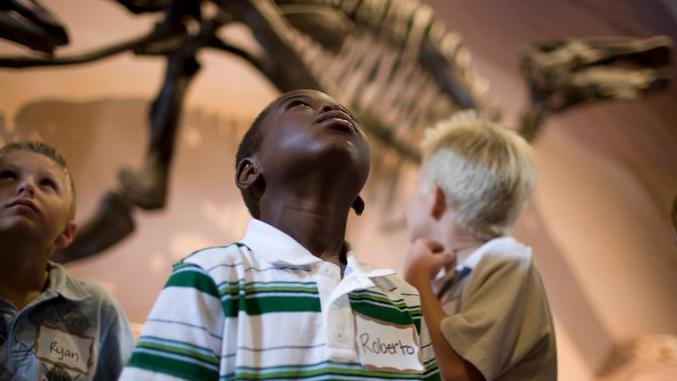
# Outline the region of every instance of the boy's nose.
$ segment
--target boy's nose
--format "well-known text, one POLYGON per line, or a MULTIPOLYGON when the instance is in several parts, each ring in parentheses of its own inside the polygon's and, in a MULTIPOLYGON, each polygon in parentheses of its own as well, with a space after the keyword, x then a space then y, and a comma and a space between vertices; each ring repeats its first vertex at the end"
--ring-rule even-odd
POLYGON ((337 104, 326 104, 322 106, 320 110, 322 113, 327 112, 334 110, 339 110, 340 108, 341 107, 337 104))
POLYGON ((35 186, 29 181, 22 181, 19 185, 17 189, 17 194, 20 195, 25 193, 32 196, 35 194, 35 186))

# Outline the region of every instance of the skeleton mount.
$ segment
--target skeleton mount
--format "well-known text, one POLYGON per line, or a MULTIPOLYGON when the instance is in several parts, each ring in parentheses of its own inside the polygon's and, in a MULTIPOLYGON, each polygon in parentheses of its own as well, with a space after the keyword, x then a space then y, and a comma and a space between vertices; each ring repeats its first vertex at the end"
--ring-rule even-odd
MULTIPOLYGON (((196 56, 202 48, 235 55, 256 68, 282 92, 298 88, 312 88, 327 92, 355 111, 367 131, 377 143, 373 174, 394 182, 403 163, 420 161, 417 143, 425 127, 460 110, 476 109, 493 118, 499 118, 499 110, 488 94, 488 85, 473 72, 469 56, 457 34, 448 32, 434 17, 430 8, 413 0, 193 0, 117 0, 131 13, 157 13, 159 21, 144 35, 80 54, 68 55, 53 54, 57 47, 68 43, 68 34, 59 21, 35 0, 9 0, 0 5, 0 37, 22 44, 38 53, 22 57, 0 57, 0 67, 24 70, 33 67, 83 64, 128 51, 138 55, 158 56, 165 60, 165 80, 149 110, 149 139, 145 160, 139 170, 124 168, 119 171, 119 185, 104 196, 95 215, 81 230, 73 244, 54 258, 62 262, 77 260, 103 251, 124 239, 134 230, 133 209, 153 210, 165 207, 169 174, 185 93, 200 66, 196 56), (262 49, 256 53, 220 38, 218 31, 231 24, 241 24, 249 29, 262 49)), ((669 39, 660 36, 646 39, 622 38, 598 38, 544 42, 526 47, 521 64, 531 93, 531 107, 523 113, 519 131, 530 141, 536 137, 547 115, 601 99, 637 99, 649 92, 664 87, 668 82, 664 69, 669 65, 671 44, 669 39)))

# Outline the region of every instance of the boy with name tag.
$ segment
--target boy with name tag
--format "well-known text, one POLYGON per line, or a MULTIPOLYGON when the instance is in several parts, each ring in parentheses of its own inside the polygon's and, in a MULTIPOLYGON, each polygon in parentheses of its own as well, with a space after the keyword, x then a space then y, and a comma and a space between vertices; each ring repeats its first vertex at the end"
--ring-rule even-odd
POLYGON ((133 342, 126 317, 112 297, 95 285, 71 278, 60 265, 48 261, 55 251, 68 245, 74 237, 75 192, 71 176, 61 155, 52 148, 39 142, 21 142, 4 145, 0 150, 0 380, 25 381, 46 380, 116 380, 132 348, 133 342))
POLYGON ((442 377, 446 380, 526 380, 548 381, 557 379, 555 333, 546 295, 540 276, 534 264, 530 248, 510 237, 508 231, 531 193, 535 183, 535 173, 528 144, 521 138, 507 129, 471 112, 462 112, 426 131, 421 147, 425 156, 418 188, 410 203, 408 217, 408 229, 414 242, 409 252, 405 266, 405 278, 420 291, 424 316, 429 328, 442 377))
POLYGON ((147 320, 137 346, 121 378, 125 380, 309 379, 318 380, 353 379, 438 379, 437 368, 425 323, 421 318, 418 293, 390 270, 373 268, 358 262, 344 238, 348 214, 352 207, 360 215, 364 206, 359 194, 367 178, 370 162, 368 143, 356 120, 349 111, 325 94, 312 90, 297 90, 285 94, 266 107, 243 138, 236 157, 236 183, 252 216, 243 239, 231 245, 200 250, 177 263, 147 320))

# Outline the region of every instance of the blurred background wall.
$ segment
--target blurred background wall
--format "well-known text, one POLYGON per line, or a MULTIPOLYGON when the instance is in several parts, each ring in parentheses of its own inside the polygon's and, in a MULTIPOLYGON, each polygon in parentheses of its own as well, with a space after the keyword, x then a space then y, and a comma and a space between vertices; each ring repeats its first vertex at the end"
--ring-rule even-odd
MULTIPOLYGON (((677 379, 669 353, 677 353, 672 335, 677 335, 677 250, 669 219, 670 203, 677 189, 677 85, 642 102, 609 102, 575 110, 549 119, 544 132, 534 144, 539 181, 534 197, 515 228, 516 235, 534 247, 537 264, 541 269, 557 324, 561 380, 622 379, 632 380, 677 379)), ((104 284, 121 302, 132 322, 142 323, 170 271, 172 262, 199 248, 238 240, 249 218, 232 181, 236 144, 255 116, 278 92, 259 74, 240 60, 215 53, 202 53, 203 68, 188 93, 171 180, 168 208, 158 212, 136 214, 137 229, 133 236, 105 254, 67 266, 74 275, 104 284)), ((78 187, 78 222, 90 217, 104 191, 116 184, 116 172, 122 165, 140 166, 147 139, 147 109, 162 80, 163 60, 123 55, 80 66, 15 71, 0 69, 0 141, 36 137, 58 147, 67 157, 78 187)), ((677 41, 677 5, 674 1, 588 0, 564 1, 426 0, 449 30, 457 30, 471 53, 476 71, 488 80, 508 124, 514 124, 527 103, 525 84, 518 71, 519 50, 524 44, 545 39, 607 35, 644 36, 664 34, 677 41)), ((382 205, 377 189, 367 195, 367 210, 361 218, 351 218, 349 236, 363 260, 400 270, 408 241, 402 222, 406 198, 415 180, 415 168, 407 166, 402 174, 403 189, 394 205, 382 205), (383 208, 393 209, 384 222, 383 208)), ((76 52, 142 33, 154 22, 152 16, 134 17, 109 0, 51 0, 42 2, 68 26, 72 42, 63 52, 76 52)), ((23 50, 0 41, 0 55, 19 54, 23 50)), ((252 39, 245 32, 233 29, 232 33, 245 41, 252 39)))

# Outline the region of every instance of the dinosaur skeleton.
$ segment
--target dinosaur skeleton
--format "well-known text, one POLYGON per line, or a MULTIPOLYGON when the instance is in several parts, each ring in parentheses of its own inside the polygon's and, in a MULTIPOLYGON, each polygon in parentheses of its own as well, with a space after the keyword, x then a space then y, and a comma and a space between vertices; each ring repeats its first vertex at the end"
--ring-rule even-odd
POLYGON ((547 113, 559 112, 583 104, 605 99, 618 99, 627 100, 636 99, 651 91, 666 87, 669 81, 667 71, 660 69, 669 66, 671 55, 669 38, 661 36, 644 39, 636 39, 613 37, 553 41, 533 45, 527 48, 522 58, 522 68, 530 88, 532 106, 524 118, 533 118, 531 124, 524 119, 519 132, 529 140, 533 140, 547 113))
MULTIPOLYGON (((169 173, 185 92, 200 67, 196 54, 200 49, 213 49, 236 55, 255 67, 282 92, 298 88, 313 88, 327 92, 356 112, 368 133, 380 143, 375 147, 378 159, 373 162, 376 175, 396 181, 401 164, 420 160, 416 143, 425 127, 460 110, 474 108, 496 119, 499 115, 498 109, 488 95, 488 85, 473 73, 468 52, 463 48, 459 37, 434 20, 431 8, 411 0, 236 0, 229 1, 117 0, 132 13, 158 12, 163 16, 152 30, 145 35, 93 51, 71 56, 53 56, 0 57, 0 67, 21 68, 86 63, 129 50, 140 55, 159 55, 166 59, 165 81, 150 110, 150 138, 145 160, 141 170, 122 169, 119 174, 120 184, 103 198, 95 215, 81 230, 72 246, 57 257, 62 261, 71 261, 101 252, 128 236, 135 229, 131 213, 134 208, 153 210, 165 206, 169 173), (261 49, 255 52, 228 42, 217 35, 222 27, 236 23, 243 24, 251 30, 261 49)), ((552 42, 529 47, 523 58, 523 67, 531 89, 532 108, 523 115, 521 133, 533 140, 548 114, 593 100, 637 98, 666 84, 667 80, 661 69, 669 64, 670 41, 662 37, 647 39, 596 39, 552 42)), ((0 16, 0 37, 11 39, 36 50, 50 53, 56 45, 29 43, 20 35, 1 32, 18 27, 15 19, 10 25, 0 16)), ((11 10, 11 5, 0 9, 6 14, 23 12, 24 29, 29 30, 36 25, 28 11, 11 10)))
POLYGON ((25 1, 17 0, 4 0, 0 5, 0 38, 11 40, 35 50, 50 54, 59 46, 66 45, 69 41, 68 36, 65 29, 47 10, 34 0, 25 1))

